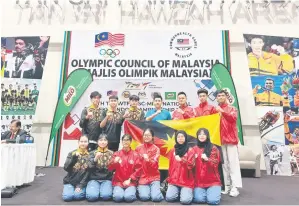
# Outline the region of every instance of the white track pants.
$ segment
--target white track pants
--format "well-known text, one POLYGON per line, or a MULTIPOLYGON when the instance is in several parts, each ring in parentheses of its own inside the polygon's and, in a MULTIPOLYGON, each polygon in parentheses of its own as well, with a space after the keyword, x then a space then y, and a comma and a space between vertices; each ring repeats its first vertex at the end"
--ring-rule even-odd
POLYGON ((242 186, 242 181, 240 167, 239 158, 238 149, 237 145, 222 145, 222 151, 224 163, 223 164, 223 172, 225 185, 235 187, 241 188, 242 186))

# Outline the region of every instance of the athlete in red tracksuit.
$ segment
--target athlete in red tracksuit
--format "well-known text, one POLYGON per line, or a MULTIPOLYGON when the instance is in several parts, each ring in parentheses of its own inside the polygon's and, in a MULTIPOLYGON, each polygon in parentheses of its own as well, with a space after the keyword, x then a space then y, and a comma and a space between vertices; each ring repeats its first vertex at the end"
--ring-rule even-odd
POLYGON ((227 96, 225 90, 221 90, 217 92, 217 99, 219 106, 215 109, 221 114, 220 129, 220 133, 222 145, 222 153, 224 161, 223 168, 225 183, 225 189, 224 194, 229 194, 234 197, 238 196, 239 194, 237 187, 242 187, 242 183, 240 170, 239 157, 237 145, 238 145, 237 122, 237 109, 227 104, 227 96))
POLYGON ((136 192, 137 182, 139 177, 140 159, 139 155, 135 151, 131 150, 130 145, 132 141, 132 137, 126 134, 122 138, 122 143, 123 147, 122 150, 115 152, 109 164, 108 169, 111 171, 115 171, 112 180, 112 185, 114 186, 113 193, 113 200, 116 202, 120 202, 124 200, 127 202, 132 202, 136 200, 136 192))
POLYGON ((193 149, 188 147, 188 142, 187 135, 185 131, 180 130, 176 132, 175 139, 176 143, 174 149, 171 150, 169 154, 169 176, 167 180, 168 184, 168 188, 166 194, 166 201, 171 202, 175 202, 180 196, 180 202, 183 204, 189 204, 192 202, 193 198, 194 179, 194 175, 192 170, 194 167, 194 158, 193 149))
POLYGON ((154 132, 150 129, 146 129, 143 134, 144 143, 136 148, 136 152, 140 155, 141 166, 139 170, 140 178, 138 184, 138 189, 139 197, 141 201, 146 201, 151 200, 155 202, 161 202, 164 198, 161 192, 160 187, 160 182, 159 161, 160 151, 158 147, 154 143, 154 132))
POLYGON ((198 107, 194 108, 194 113, 195 117, 206 116, 206 115, 210 115, 218 113, 214 106, 210 105, 207 101, 208 95, 208 91, 205 89, 201 89, 197 91, 198 98, 199 96, 200 103, 198 107))
MULTIPOLYGON (((209 104, 207 100, 208 96, 208 91, 205 89, 199 89, 197 92, 200 102, 199 106, 195 108, 194 109, 194 113, 196 117, 211 115, 218 113, 218 112, 214 106, 209 104)), ((224 186, 224 178, 222 164, 220 164, 219 163, 218 170, 220 174, 221 180, 222 185, 224 186)), ((223 163, 222 151, 221 146, 217 146, 215 145, 219 151, 220 152, 221 162, 222 163, 223 163)))
POLYGON ((194 198, 194 202, 198 203, 219 204, 221 197, 221 183, 220 176, 218 170, 218 166, 220 163, 220 155, 219 151, 216 146, 215 146, 210 142, 210 138, 209 131, 204 128, 200 128, 197 132, 197 146, 193 147, 195 159, 195 181, 194 198))
POLYGON ((192 108, 188 106, 187 101, 187 97, 185 93, 183 92, 179 92, 177 96, 178 101, 179 105, 179 108, 174 111, 172 115, 172 119, 175 120, 187 119, 195 117, 194 116, 194 112, 192 108))

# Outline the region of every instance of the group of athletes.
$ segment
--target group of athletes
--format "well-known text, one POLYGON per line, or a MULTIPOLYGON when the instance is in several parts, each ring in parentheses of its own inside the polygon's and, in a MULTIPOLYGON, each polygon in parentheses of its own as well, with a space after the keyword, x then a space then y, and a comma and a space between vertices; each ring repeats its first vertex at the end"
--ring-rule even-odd
POLYGON ((12 84, 9 84, 8 88, 6 88, 3 82, 1 85, 1 110, 5 112, 12 111, 21 111, 34 110, 36 106, 38 98, 39 92, 37 88, 36 84, 34 84, 34 89, 32 90, 30 89, 28 84, 25 84, 24 89, 19 83, 16 87, 18 88, 14 88, 12 84))
MULTIPOLYGON (((139 106, 139 98, 136 94, 129 97, 129 107, 124 111, 118 111, 118 96, 109 96, 109 103, 108 108, 102 108, 100 103, 102 96, 99 92, 95 91, 90 94, 91 104, 83 109, 80 120, 83 136, 79 138, 78 149, 70 152, 64 166, 67 174, 63 181, 64 187, 62 196, 65 201, 84 199, 95 201, 99 199, 107 200, 111 198, 115 201, 132 201, 136 199, 136 188, 138 192, 141 201, 160 201, 164 199, 161 195, 160 188, 160 183, 167 181, 169 185, 166 194, 166 201, 176 201, 180 195, 181 204, 191 204, 194 191, 194 201, 202 203, 219 204, 221 196, 221 184, 223 188, 222 194, 228 194, 233 197, 239 196, 238 188, 242 187, 238 149, 237 119, 238 115, 236 108, 228 104, 226 90, 217 91, 217 106, 210 105, 207 100, 209 91, 200 88, 197 93, 200 103, 194 109, 187 104, 187 95, 183 92, 179 92, 177 96, 179 107, 171 114, 168 110, 163 108, 163 98, 157 94, 153 97, 153 108, 145 113, 139 106), (193 178, 193 164, 187 167, 177 156, 170 161, 169 171, 165 170, 158 170, 158 158, 160 154, 159 148, 154 145, 154 133, 149 129, 145 130, 142 138, 144 142, 135 152, 130 149, 132 138, 128 133, 121 137, 122 126, 126 132, 124 121, 128 120, 143 121, 179 120, 210 115, 220 113, 220 129, 221 147, 212 146, 220 155, 214 161, 211 155, 211 147, 209 132, 206 128, 201 128, 197 134, 198 144, 194 148, 206 148, 196 155, 199 162, 196 174, 201 176, 198 185, 191 183, 199 177, 193 178), (142 169, 137 169, 140 177, 135 177, 133 170, 135 166, 142 169), (138 161, 132 161, 130 154, 137 157, 138 161), (224 181, 220 181, 222 167, 224 181), (109 166, 119 165, 116 169, 109 166), (141 160, 141 165, 135 165, 141 160), (201 133, 205 138, 201 139, 201 133), (119 148, 121 142, 123 148, 119 148), (221 170, 217 166, 222 166, 221 170)), ((180 150, 184 150, 180 157, 187 155, 188 147, 187 134, 180 139, 180 134, 176 134, 175 155, 180 155, 180 150)), ((190 154, 190 159, 194 158, 194 154, 190 154)), ((184 130, 180 132, 185 134, 184 130)))

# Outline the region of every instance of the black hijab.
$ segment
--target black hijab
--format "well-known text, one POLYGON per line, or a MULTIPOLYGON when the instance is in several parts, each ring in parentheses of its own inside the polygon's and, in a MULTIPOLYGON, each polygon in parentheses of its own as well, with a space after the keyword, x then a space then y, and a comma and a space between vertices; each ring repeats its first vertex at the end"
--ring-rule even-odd
POLYGON ((205 128, 200 128, 197 132, 196 136, 197 138, 197 146, 200 148, 204 148, 204 153, 205 153, 207 157, 211 157, 210 156, 212 149, 213 145, 210 140, 210 136, 209 131, 205 128), (203 131, 204 133, 207 137, 206 141, 204 142, 200 142, 198 138, 199 134, 203 131))
POLYGON ((175 147, 175 154, 179 156, 179 157, 183 157, 185 155, 189 148, 188 143, 187 137, 187 133, 186 132, 182 130, 178 130, 175 135, 175 141, 176 143, 174 149, 175 147), (178 133, 179 134, 183 134, 185 138, 185 142, 183 144, 179 144, 177 140, 178 133))

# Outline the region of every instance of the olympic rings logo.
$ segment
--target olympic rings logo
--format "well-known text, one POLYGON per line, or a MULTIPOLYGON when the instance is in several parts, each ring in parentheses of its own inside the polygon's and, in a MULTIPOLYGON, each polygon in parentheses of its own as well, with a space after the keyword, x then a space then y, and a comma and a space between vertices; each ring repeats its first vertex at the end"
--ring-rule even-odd
POLYGON ((109 49, 101 49, 99 52, 100 55, 106 57, 104 58, 108 58, 109 57, 114 58, 120 54, 120 50, 118 49, 113 49, 115 50, 109 49))

